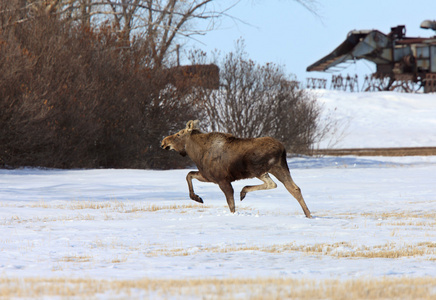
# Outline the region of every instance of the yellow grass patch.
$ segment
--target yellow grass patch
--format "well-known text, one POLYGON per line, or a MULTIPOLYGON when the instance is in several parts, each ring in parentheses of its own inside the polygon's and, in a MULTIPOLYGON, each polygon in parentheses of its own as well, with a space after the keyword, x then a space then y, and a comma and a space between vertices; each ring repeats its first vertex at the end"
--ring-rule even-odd
POLYGON ((391 278, 390 277, 345 280, 333 279, 322 280, 310 279, 273 278, 234 278, 218 279, 212 278, 190 279, 158 279, 118 280, 79 279, 65 278, 0 278, 0 295, 4 298, 31 298, 54 297, 86 299, 96 297, 118 298, 121 296, 130 300, 132 296, 141 294, 140 298, 155 298, 166 299, 172 297, 176 299, 261 299, 412 299, 433 299, 436 295, 436 278, 391 278))
POLYGON ((76 255, 71 255, 63 257, 61 259, 62 262, 79 262, 77 263, 84 262, 90 262, 93 258, 92 256, 88 255, 82 255, 74 254, 76 255))
POLYGON ((199 252, 203 253, 207 252, 214 253, 224 253, 248 251, 254 251, 270 253, 286 253, 299 252, 308 255, 323 255, 341 258, 396 258, 405 257, 428 256, 429 261, 435 258, 431 256, 436 256, 436 247, 435 243, 420 243, 413 245, 397 245, 394 243, 388 243, 383 245, 367 246, 356 246, 347 242, 341 242, 337 243, 323 243, 311 245, 298 245, 294 243, 283 244, 263 246, 252 245, 220 247, 214 246, 195 247, 191 249, 183 248, 173 248, 165 247, 151 250, 144 253, 148 256, 183 256, 194 255, 199 252))

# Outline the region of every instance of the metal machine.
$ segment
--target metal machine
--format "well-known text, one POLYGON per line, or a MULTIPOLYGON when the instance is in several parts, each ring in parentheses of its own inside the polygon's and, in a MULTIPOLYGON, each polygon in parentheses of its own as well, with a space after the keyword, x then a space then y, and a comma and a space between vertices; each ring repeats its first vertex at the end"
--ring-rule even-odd
MULTIPOLYGON (((329 54, 308 67, 306 71, 333 71, 342 64, 348 62, 360 59, 365 59, 375 63, 377 67, 376 71, 371 77, 380 83, 379 90, 392 90, 401 85, 407 91, 415 86, 418 89, 423 87, 425 92, 436 92, 436 36, 430 38, 410 37, 406 37, 406 32, 404 24, 391 28, 391 32, 387 35, 377 30, 363 30, 351 31, 348 35, 345 41, 329 54)), ((436 21, 430 21, 426 20, 421 23, 421 28, 436 30, 436 21)))

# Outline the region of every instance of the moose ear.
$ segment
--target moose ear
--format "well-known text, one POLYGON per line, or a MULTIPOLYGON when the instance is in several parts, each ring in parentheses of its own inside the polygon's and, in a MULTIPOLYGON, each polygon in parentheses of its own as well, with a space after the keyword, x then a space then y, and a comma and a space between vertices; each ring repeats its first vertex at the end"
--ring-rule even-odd
POLYGON ((199 129, 199 125, 200 121, 198 120, 194 120, 193 123, 193 129, 199 129))
POLYGON ((187 122, 186 126, 186 130, 190 131, 191 130, 193 129, 193 122, 195 121, 191 120, 187 122))
POLYGON ((187 131, 191 131, 198 128, 199 120, 191 120, 187 122, 186 129, 187 131))

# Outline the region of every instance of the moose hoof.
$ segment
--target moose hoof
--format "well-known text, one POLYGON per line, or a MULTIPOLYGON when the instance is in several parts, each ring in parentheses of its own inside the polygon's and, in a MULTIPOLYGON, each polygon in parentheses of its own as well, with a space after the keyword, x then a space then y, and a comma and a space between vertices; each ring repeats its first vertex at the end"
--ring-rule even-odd
POLYGON ((241 201, 245 198, 246 194, 246 192, 241 191, 240 194, 240 201, 241 201))
POLYGON ((200 203, 204 203, 202 199, 202 198, 195 194, 193 195, 191 195, 190 198, 195 201, 200 203))

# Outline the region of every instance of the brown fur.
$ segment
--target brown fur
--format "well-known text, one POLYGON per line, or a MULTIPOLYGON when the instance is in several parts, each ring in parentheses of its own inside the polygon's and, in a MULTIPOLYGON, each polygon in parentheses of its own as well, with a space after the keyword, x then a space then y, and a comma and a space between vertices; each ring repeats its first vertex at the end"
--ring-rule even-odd
POLYGON ((245 198, 247 192, 275 188, 276 184, 272 181, 268 174, 273 174, 299 202, 306 216, 310 219, 311 215, 298 186, 292 180, 286 160, 286 150, 280 142, 270 137, 252 138, 247 139, 237 138, 230 134, 217 132, 203 133, 197 129, 198 121, 188 121, 186 128, 173 135, 164 138, 161 144, 162 149, 174 150, 184 156, 188 155, 196 165, 199 171, 188 172, 187 179, 191 199, 203 203, 202 199, 193 192, 192 178, 205 182, 217 183, 225 195, 231 212, 235 212, 234 195, 232 181, 256 177, 263 181, 263 184, 255 186, 245 186, 240 193, 241 201, 245 198))

